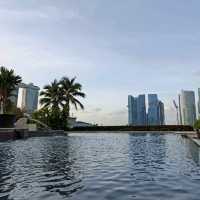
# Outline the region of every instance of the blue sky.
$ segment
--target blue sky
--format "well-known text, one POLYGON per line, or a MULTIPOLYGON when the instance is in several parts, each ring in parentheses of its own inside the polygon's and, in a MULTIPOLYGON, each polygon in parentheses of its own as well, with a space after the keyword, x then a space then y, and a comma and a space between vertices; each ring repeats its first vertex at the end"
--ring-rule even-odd
POLYGON ((23 76, 24 82, 33 82, 41 87, 55 78, 59 78, 65 75, 71 77, 76 76, 79 82, 83 83, 83 88, 87 95, 87 99, 83 101, 85 105, 85 112, 72 112, 81 120, 102 124, 127 124, 127 94, 137 95, 141 93, 158 93, 159 97, 165 104, 167 123, 174 123, 175 115, 172 105, 172 101, 177 95, 181 89, 191 89, 196 91, 200 84, 200 14, 199 10, 200 6, 199 0, 127 0, 122 1, 118 0, 45 0, 41 1, 37 0, 7 0, 0 2, 0 59, 1 65, 14 68, 19 75, 23 76))

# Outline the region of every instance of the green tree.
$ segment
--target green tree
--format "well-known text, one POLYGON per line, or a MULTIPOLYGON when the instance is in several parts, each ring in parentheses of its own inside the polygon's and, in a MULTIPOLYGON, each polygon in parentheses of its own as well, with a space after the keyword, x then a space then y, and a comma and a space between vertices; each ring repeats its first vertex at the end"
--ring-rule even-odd
POLYGON ((48 126, 50 126, 50 120, 49 122, 51 114, 51 113, 48 108, 43 108, 39 110, 34 112, 32 115, 32 118, 35 119, 36 119, 45 124, 48 126))
POLYGON ((63 96, 62 91, 60 85, 60 84, 56 79, 49 85, 44 86, 44 90, 40 93, 41 98, 40 101, 42 108, 34 117, 39 120, 41 120, 41 121, 54 129, 58 129, 63 128, 63 124, 67 123, 62 118, 62 114, 61 110, 63 110, 63 105, 64 107, 63 100, 63 96), (39 119, 35 117, 40 117, 43 119, 39 119))
POLYGON ((194 128, 199 129, 200 129, 200 119, 199 119, 195 122, 194 127, 194 128))
POLYGON ((60 85, 60 84, 56 79, 49 85, 44 86, 44 90, 40 93, 41 98, 40 100, 40 104, 41 104, 43 108, 47 108, 53 110, 51 111, 56 111, 63 107, 63 97, 60 85))
POLYGON ((85 109, 84 108, 83 104, 79 101, 78 97, 84 98, 86 97, 85 93, 82 92, 82 85, 79 83, 75 82, 76 78, 69 79, 68 77, 63 77, 60 82, 62 94, 63 94, 63 99, 64 105, 63 112, 66 118, 70 116, 70 105, 73 105, 77 111, 78 107, 80 107, 81 109, 85 109))
POLYGON ((42 122, 55 129, 61 128, 63 129, 67 129, 67 120, 69 116, 70 108, 72 104, 77 110, 79 106, 81 109, 85 109, 82 103, 78 100, 78 96, 79 97, 85 98, 85 94, 81 91, 82 87, 80 83, 75 82, 75 78, 71 79, 65 77, 60 80, 60 81, 55 80, 49 85, 45 85, 44 90, 40 93, 41 97, 40 102, 42 109, 34 114, 33 116, 34 118, 42 121, 42 122), (45 116, 44 114, 45 111, 45 116))
POLYGON ((18 84, 22 82, 22 78, 20 76, 16 75, 15 74, 13 69, 10 70, 2 66, 1 68, 0 66, 0 96, 1 112, 3 113, 8 112, 11 107, 12 107, 12 103, 10 99, 10 97, 14 96, 13 92, 16 88, 18 84))

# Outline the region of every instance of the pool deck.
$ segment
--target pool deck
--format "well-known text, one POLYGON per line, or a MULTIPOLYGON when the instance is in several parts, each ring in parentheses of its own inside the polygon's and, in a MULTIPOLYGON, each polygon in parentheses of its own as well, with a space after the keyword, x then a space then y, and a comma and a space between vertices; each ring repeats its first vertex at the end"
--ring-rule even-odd
POLYGON ((189 134, 187 133, 182 133, 182 136, 187 138, 194 142, 196 145, 200 147, 200 140, 197 136, 196 132, 190 132, 189 134))

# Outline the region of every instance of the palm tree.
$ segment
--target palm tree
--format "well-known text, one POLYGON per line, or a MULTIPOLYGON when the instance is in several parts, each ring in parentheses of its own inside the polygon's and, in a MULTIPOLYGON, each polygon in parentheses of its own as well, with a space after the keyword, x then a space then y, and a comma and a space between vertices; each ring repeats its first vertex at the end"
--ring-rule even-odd
POLYGON ((56 79, 49 85, 44 86, 44 91, 42 91, 39 95, 43 97, 40 99, 40 103, 43 107, 44 108, 52 109, 52 111, 57 111, 61 108, 63 108, 63 97, 60 85, 60 84, 56 79))
POLYGON ((9 98, 12 96, 14 96, 13 91, 16 89, 17 85, 21 83, 22 79, 20 76, 14 74, 14 70, 13 69, 9 70, 6 68, 2 66, 0 68, 0 98, 1 110, 1 114, 2 114, 7 111, 8 104, 9 105, 11 105, 11 102, 9 98))
POLYGON ((82 103, 76 98, 79 97, 85 97, 85 93, 81 92, 82 88, 81 84, 75 82, 75 78, 71 79, 64 77, 59 82, 55 79, 50 85, 46 85, 40 95, 41 96, 40 103, 42 105, 42 109, 46 109, 50 111, 49 113, 48 120, 51 127, 56 129, 60 128, 65 129, 67 128, 67 118, 69 117, 70 105, 71 103, 77 110, 79 106, 81 109, 85 109, 82 103))
POLYGON ((84 109, 84 107, 82 103, 76 98, 79 97, 85 98, 86 97, 85 93, 81 92, 82 88, 82 85, 79 83, 75 82, 76 78, 69 79, 68 77, 63 77, 60 82, 61 88, 63 95, 63 101, 64 103, 63 112, 66 117, 69 117, 70 113, 70 104, 72 104, 75 108, 77 110, 79 106, 82 109, 84 109))

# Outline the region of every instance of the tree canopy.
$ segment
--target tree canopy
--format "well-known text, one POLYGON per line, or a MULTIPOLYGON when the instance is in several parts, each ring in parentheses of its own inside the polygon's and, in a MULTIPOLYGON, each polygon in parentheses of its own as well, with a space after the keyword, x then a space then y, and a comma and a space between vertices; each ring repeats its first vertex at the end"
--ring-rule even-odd
POLYGON ((18 85, 19 84, 22 82, 22 79, 19 75, 15 75, 14 70, 12 69, 10 70, 5 67, 1 66, 0 69, 0 97, 1 109, 4 113, 9 111, 9 110, 12 106, 11 96, 15 96, 14 91, 18 85))

